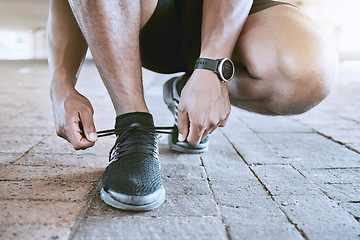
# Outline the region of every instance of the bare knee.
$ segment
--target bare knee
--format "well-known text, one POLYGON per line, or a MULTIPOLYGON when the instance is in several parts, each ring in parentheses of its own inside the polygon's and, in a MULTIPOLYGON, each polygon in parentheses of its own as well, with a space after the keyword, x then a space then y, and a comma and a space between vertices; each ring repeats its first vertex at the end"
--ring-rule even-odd
POLYGON ((287 57, 279 67, 279 76, 272 88, 273 91, 269 93, 268 106, 270 111, 277 115, 287 115, 300 114, 305 112, 317 105, 328 96, 337 78, 337 56, 335 51, 332 46, 325 41, 322 41, 314 45, 312 53, 307 55, 307 57, 300 56, 295 55, 287 57))
POLYGON ((252 80, 241 80, 229 87, 239 87, 236 91, 229 92, 242 97, 247 101, 237 101, 245 109, 263 114, 274 115, 290 115, 303 113, 320 103, 329 93, 335 82, 337 71, 337 55, 332 45, 319 32, 311 21, 294 8, 287 7, 283 8, 273 8, 258 15, 254 15, 245 29, 247 33, 242 36, 239 47, 246 71, 252 80), (269 17, 274 24, 267 26, 269 17), (253 36, 260 38, 261 42, 253 36), (267 27, 273 29, 268 31, 267 27))
POLYGON ((252 80, 240 81, 241 84, 228 85, 238 89, 229 89, 230 93, 234 92, 242 94, 242 101, 231 95, 232 104, 244 109, 266 115, 292 115, 304 113, 318 104, 328 96, 335 83, 337 75, 337 56, 332 46, 328 44, 324 44, 306 58, 290 54, 283 58, 270 64, 268 62, 266 67, 261 67, 261 64, 257 64, 255 68, 251 68, 247 69, 248 75, 252 76, 252 80), (252 73, 257 77, 253 78, 252 73))

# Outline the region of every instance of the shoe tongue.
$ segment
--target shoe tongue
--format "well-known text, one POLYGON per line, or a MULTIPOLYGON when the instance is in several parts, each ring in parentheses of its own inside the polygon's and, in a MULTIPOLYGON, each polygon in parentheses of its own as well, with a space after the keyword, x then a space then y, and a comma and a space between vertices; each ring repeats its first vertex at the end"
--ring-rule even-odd
POLYGON ((130 113, 126 113, 116 117, 116 121, 115 128, 120 128, 125 129, 131 126, 137 125, 142 126, 150 127, 154 127, 154 124, 152 115, 150 113, 142 112, 134 112, 130 113))

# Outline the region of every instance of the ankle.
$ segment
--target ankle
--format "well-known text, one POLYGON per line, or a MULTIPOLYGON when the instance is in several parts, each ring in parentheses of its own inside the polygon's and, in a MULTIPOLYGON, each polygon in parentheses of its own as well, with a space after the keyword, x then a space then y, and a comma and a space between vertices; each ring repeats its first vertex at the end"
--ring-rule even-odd
POLYGON ((127 108, 121 107, 123 108, 115 108, 116 116, 125 115, 123 114, 137 113, 135 112, 149 113, 149 111, 147 107, 142 107, 136 108, 138 107, 131 108, 127 108))

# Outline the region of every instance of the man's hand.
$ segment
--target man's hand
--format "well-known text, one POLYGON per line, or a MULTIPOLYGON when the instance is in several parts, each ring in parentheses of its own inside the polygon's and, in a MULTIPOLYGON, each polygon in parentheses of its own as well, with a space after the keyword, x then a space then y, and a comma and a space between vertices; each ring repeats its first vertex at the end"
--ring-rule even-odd
POLYGON ((180 102, 178 108, 178 119, 179 141, 183 141, 186 140, 193 145, 198 145, 201 140, 211 133, 218 127, 224 127, 231 111, 231 107, 228 92, 227 84, 220 81, 215 73, 204 69, 196 69, 183 89, 181 95, 180 102))
POLYGON ((55 122, 56 127, 57 135, 65 139, 71 143, 76 150, 85 149, 94 145, 97 139, 96 131, 95 126, 93 120, 93 109, 89 100, 74 89, 70 89, 72 90, 65 91, 66 93, 64 97, 57 96, 56 99, 53 95, 53 106, 55 122))

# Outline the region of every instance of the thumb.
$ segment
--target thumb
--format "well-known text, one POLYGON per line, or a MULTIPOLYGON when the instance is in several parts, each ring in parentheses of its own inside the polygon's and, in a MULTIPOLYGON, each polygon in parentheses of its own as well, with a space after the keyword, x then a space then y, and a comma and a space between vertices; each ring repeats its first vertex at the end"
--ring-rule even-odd
POLYGON ((80 113, 80 117, 83 128, 83 132, 88 141, 92 142, 96 142, 97 141, 97 137, 96 130, 93 119, 92 114, 80 113))
POLYGON ((183 111, 179 111, 178 114, 178 129, 179 133, 178 138, 179 141, 185 141, 188 135, 189 127, 189 122, 188 115, 187 113, 183 111))

